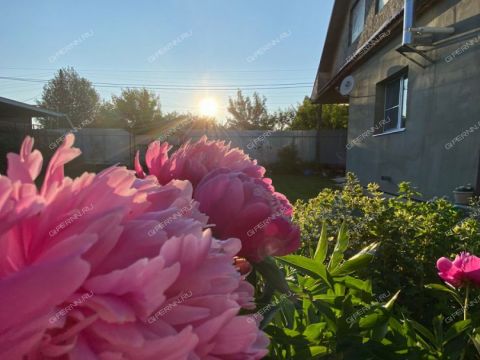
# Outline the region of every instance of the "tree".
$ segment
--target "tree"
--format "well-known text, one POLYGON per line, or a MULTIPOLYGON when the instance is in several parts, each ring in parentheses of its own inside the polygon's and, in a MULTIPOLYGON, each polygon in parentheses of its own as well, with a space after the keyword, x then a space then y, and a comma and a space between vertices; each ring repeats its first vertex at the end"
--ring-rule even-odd
POLYGON ((234 129, 243 130, 273 129, 274 124, 271 117, 268 114, 266 106, 266 99, 264 96, 260 96, 257 92, 254 92, 251 98, 242 94, 241 90, 238 90, 235 99, 229 98, 229 105, 227 109, 231 116, 232 117, 227 118, 227 127, 234 129))
POLYGON ((280 131, 289 129, 292 125, 294 121, 296 116, 296 112, 297 112, 295 108, 292 107, 285 110, 280 109, 272 114, 271 117, 271 121, 273 122, 275 130, 280 130, 280 131))
POLYGON ((198 130, 208 131, 209 130, 217 130, 223 127, 221 126, 223 125, 218 124, 215 120, 214 118, 206 116, 198 115, 191 115, 192 124, 191 125, 191 129, 198 130))
POLYGON ((326 128, 336 129, 347 128, 348 123, 349 111, 349 106, 346 104, 324 104, 323 107, 322 123, 321 127, 326 128))
POLYGON ((304 101, 298 108, 296 116, 291 127, 292 130, 305 130, 316 129, 318 120, 322 117, 322 121, 320 125, 321 128, 329 128, 331 129, 346 128, 348 120, 348 105, 340 104, 325 104, 322 106, 311 102, 310 98, 305 97, 304 101))
POLYGON ((122 120, 115 108, 114 104, 110 101, 103 101, 98 107, 96 114, 96 120, 92 123, 92 127, 101 128, 124 128, 127 126, 126 122, 122 120))
POLYGON ((160 99, 154 92, 149 91, 145 88, 141 89, 127 89, 122 90, 121 96, 112 96, 112 100, 115 110, 120 118, 128 127, 140 132, 148 129, 155 125, 155 123, 161 120, 160 99))
MULTIPOLYGON (((99 95, 88 80, 79 76, 79 74, 72 68, 65 68, 59 70, 52 79, 43 87, 42 99, 39 103, 40 106, 48 109, 66 114, 72 125, 78 127, 83 127, 91 125, 94 121, 95 115, 99 101, 99 95)), ((43 126, 54 127, 54 122, 50 119, 39 119, 43 126)))

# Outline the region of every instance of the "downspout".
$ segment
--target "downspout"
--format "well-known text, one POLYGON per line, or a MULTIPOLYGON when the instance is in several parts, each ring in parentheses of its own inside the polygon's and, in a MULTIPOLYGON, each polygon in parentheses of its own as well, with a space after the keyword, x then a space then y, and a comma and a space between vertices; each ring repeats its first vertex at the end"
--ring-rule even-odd
POLYGON ((413 28, 414 20, 414 16, 415 0, 404 0, 404 13, 403 32, 403 36, 402 45, 405 45, 409 46, 413 44, 413 34, 410 28, 413 28))

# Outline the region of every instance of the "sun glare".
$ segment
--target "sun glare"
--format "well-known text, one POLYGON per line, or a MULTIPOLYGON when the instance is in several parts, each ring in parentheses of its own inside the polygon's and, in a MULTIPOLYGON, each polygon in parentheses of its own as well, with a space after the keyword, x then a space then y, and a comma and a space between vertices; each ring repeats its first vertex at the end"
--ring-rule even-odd
POLYGON ((202 116, 213 117, 217 112, 218 107, 217 104, 216 100, 212 98, 205 98, 200 101, 199 105, 199 109, 200 113, 202 116))

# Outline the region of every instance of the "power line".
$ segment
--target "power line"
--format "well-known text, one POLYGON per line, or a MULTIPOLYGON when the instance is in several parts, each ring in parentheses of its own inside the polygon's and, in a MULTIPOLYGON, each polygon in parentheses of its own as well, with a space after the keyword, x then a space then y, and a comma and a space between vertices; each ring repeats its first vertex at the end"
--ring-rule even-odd
MULTIPOLYGON (((283 89, 306 88, 311 88, 314 84, 305 82, 269 84, 251 84, 235 86, 234 85, 222 87, 218 86, 194 85, 164 84, 145 84, 123 83, 97 82, 99 83, 91 82, 96 87, 118 88, 120 87, 141 88, 156 90, 204 91, 222 91, 242 89, 247 90, 270 90, 283 89)), ((44 79, 25 78, 17 77, 0 76, 1 80, 18 81, 34 83, 46 83, 50 80, 44 79)))
MULTIPOLYGON (((292 69, 261 69, 251 70, 247 69, 227 70, 207 70, 209 69, 201 70, 165 70, 125 69, 82 69, 80 68, 75 70, 79 71, 108 72, 134 72, 157 73, 223 73, 258 73, 281 72, 289 72, 316 71, 316 68, 292 69)), ((0 70, 32 70, 53 71, 57 71, 59 68, 43 68, 21 67, 0 67, 0 70)))

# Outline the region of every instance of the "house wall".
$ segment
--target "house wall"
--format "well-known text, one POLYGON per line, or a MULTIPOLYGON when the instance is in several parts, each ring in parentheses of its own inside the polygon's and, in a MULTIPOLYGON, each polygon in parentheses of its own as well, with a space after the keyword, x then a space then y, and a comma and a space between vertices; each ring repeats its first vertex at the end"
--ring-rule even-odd
POLYGON ((25 131, 31 129, 31 118, 29 117, 22 117, 18 116, 14 117, 10 116, 4 116, 0 113, 0 131, 16 130, 20 130, 25 131))
POLYGON ((350 16, 351 10, 357 0, 348 0, 348 10, 343 27, 338 40, 338 43, 335 55, 335 59, 330 76, 337 73, 340 69, 347 61, 350 56, 351 56, 374 36, 377 30, 397 13, 403 9, 403 0, 390 0, 383 8, 380 12, 376 13, 376 4, 377 0, 365 0, 366 8, 366 12, 364 30, 354 42, 350 43, 350 16))
POLYGON ((396 193, 399 181, 410 181, 428 198, 438 195, 449 195, 456 186, 468 183, 476 185, 479 166, 480 142, 480 0, 442 0, 416 20, 416 26, 455 26, 458 39, 427 54, 435 59, 435 63, 423 69, 399 54, 395 49, 401 45, 401 34, 392 37, 392 41, 354 71, 356 86, 350 97, 350 112, 348 135, 347 169, 357 174, 362 183, 378 182, 383 190, 396 193), (376 84, 408 65, 409 85, 406 128, 404 132, 375 136, 368 135, 360 142, 353 144, 353 140, 373 129, 375 113, 376 84), (391 181, 381 181, 382 176, 391 177, 391 181), (449 56, 458 49, 461 53, 454 57, 449 56))

